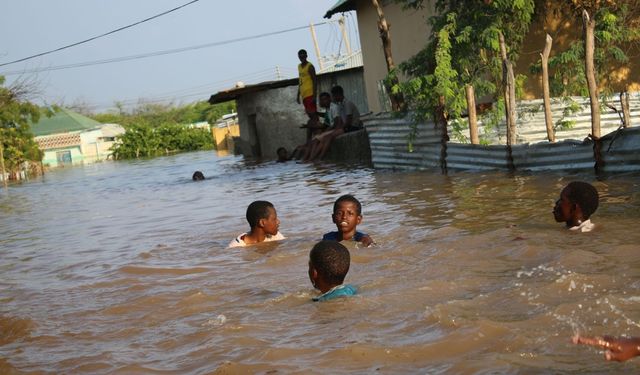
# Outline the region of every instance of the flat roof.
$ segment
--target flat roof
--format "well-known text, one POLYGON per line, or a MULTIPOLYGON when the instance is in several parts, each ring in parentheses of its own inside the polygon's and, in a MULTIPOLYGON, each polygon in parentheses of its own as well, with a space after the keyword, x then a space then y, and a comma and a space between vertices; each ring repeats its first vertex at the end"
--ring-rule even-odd
POLYGON ((209 98, 209 103, 213 104, 225 102, 236 99, 240 96, 244 94, 262 91, 269 89, 279 88, 297 85, 300 79, 296 78, 291 79, 275 81, 269 81, 256 84, 248 85, 241 87, 236 87, 226 90, 220 91, 209 98))

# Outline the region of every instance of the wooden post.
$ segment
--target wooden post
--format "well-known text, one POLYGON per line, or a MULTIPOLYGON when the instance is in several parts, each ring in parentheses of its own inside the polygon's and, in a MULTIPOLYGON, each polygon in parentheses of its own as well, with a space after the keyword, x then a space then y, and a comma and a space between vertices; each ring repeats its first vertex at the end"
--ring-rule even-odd
POLYGON ((587 11, 584 9, 582 14, 585 45, 585 73, 588 85, 590 100, 592 127, 591 135, 596 139, 601 138, 600 113, 600 108, 598 94, 598 86, 596 78, 594 62, 595 36, 594 38, 595 20, 591 19, 587 11))
POLYGON ((447 174, 447 148, 449 139, 447 125, 448 127, 448 119, 446 113, 445 104, 445 100, 444 96, 439 96, 439 103, 437 109, 436 107, 435 120, 436 128, 440 130, 440 134, 441 138, 440 141, 441 145, 440 152, 440 164, 441 170, 443 174, 447 174))
POLYGON ((516 106, 515 97, 515 81, 513 67, 507 56, 506 47, 503 34, 500 31, 499 36, 499 40, 503 65, 503 80, 507 126, 507 145, 511 146, 516 143, 516 129, 515 124, 516 120, 515 111, 516 106))
POLYGON ((4 159, 3 146, 3 141, 1 137, 0 139, 0 173, 2 173, 2 175, 3 185, 6 190, 8 188, 8 184, 7 180, 8 178, 6 175, 4 159))
POLYGON ((620 93, 620 97, 621 105, 623 113, 623 122, 624 120, 623 126, 626 128, 631 126, 631 122, 629 96, 628 91, 624 90, 626 91, 620 93))
POLYGON ((469 125, 470 139, 472 144, 479 144, 478 128, 477 121, 476 106, 475 102, 474 89, 472 85, 466 85, 465 89, 466 91, 466 97, 468 109, 468 119, 469 125))
POLYGON ((324 70, 323 69, 323 64, 321 56, 321 54, 317 40, 315 30, 313 24, 314 23, 310 23, 310 29, 315 50, 318 61, 320 71, 324 70))
POLYGON ((542 76, 543 94, 544 106, 545 120, 547 132, 547 135, 549 142, 555 142, 555 136, 552 116, 551 111, 550 93, 549 84, 548 61, 552 45, 552 38, 548 33, 546 36, 545 46, 543 52, 540 54, 542 63, 542 76))
POLYGON ((341 29, 343 40, 345 44, 346 51, 348 56, 351 56, 352 52, 350 45, 350 43, 346 32, 345 23, 345 17, 341 16, 338 22, 341 29))
MULTIPOLYGON (((387 71, 390 72, 396 68, 393 60, 391 46, 391 39, 389 29, 390 27, 387 22, 382 8, 378 0, 371 0, 374 7, 378 15, 378 29, 383 46, 383 50, 387 66, 387 71)), ((393 95, 391 87, 387 86, 386 88, 392 103, 392 109, 395 111, 405 110, 405 105, 403 96, 401 93, 393 95)), ((396 76, 392 81, 390 86, 394 85, 399 82, 396 76)))

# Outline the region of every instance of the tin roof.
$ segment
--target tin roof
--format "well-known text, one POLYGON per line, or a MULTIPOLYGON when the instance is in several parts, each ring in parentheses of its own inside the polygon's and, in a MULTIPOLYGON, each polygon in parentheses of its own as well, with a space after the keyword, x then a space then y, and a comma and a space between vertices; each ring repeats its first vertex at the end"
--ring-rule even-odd
POLYGON ((273 81, 269 81, 251 85, 242 86, 220 91, 210 97, 209 102, 211 104, 221 103, 236 99, 240 96, 244 94, 262 91, 269 89, 279 88, 296 85, 300 82, 297 77, 292 79, 273 81))
POLYGON ((51 117, 41 116, 39 121, 31 126, 32 131, 35 136, 40 136, 65 133, 77 131, 82 131, 91 130, 99 127, 101 124, 94 120, 75 112, 65 108, 62 108, 51 117))
POLYGON ((342 13, 354 10, 356 10, 356 5, 354 0, 338 0, 326 13, 324 17, 325 18, 331 18, 334 14, 338 13, 342 13))

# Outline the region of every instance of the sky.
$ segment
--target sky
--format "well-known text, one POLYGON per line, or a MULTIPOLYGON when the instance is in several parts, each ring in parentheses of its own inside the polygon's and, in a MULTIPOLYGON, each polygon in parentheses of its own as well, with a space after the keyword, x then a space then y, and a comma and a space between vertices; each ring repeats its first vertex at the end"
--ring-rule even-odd
MULTIPOLYGON (((26 61, 0 67, 0 75, 5 75, 8 85, 18 79, 35 82, 38 89, 32 100, 39 104, 79 105, 96 113, 113 111, 116 100, 123 103, 128 110, 143 102, 183 104, 207 99, 217 91, 233 87, 238 80, 248 84, 277 79, 278 70, 281 78, 297 77, 297 51, 302 48, 308 51, 310 61, 319 68, 309 27, 296 31, 172 54, 104 64, 57 70, 50 69, 58 66, 109 59, 225 41, 300 27, 327 21, 322 16, 337 0, 200 0, 179 10, 133 27, 77 46, 26 61), (35 69, 44 71, 28 72, 35 69)), ((189 0, 72 0, 57 1, 36 0, 2 1, 0 8, 0 64, 54 49, 114 30, 188 3, 189 0)), ((346 52, 337 21, 339 15, 333 15, 332 23, 315 26, 319 47, 323 56, 346 52)), ((355 12, 345 13, 352 50, 359 49, 355 12)))

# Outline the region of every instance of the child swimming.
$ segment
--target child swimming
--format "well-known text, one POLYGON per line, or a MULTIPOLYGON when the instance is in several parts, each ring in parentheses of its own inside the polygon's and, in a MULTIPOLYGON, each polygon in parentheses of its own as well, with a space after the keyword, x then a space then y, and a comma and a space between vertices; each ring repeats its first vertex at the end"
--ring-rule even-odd
POLYGON ((348 272, 350 265, 350 254, 346 247, 335 241, 323 241, 317 243, 312 249, 309 256, 309 267, 308 272, 312 285, 323 294, 318 297, 314 297, 312 301, 325 301, 339 297, 356 295, 357 291, 353 285, 343 284, 345 278, 348 272))
POLYGON ((554 217, 557 222, 565 222, 567 227, 571 230, 582 232, 588 232, 592 230, 594 226, 590 220, 590 216, 595 212, 598 207, 599 201, 598 193, 594 186, 586 182, 574 181, 568 184, 561 192, 560 197, 557 201, 553 210, 554 217))
POLYGON ((346 194, 340 197, 335 201, 333 209, 332 220, 336 225, 338 230, 324 234, 322 240, 329 240, 336 241, 351 240, 362 243, 366 247, 370 246, 374 242, 370 236, 356 230, 357 225, 361 223, 362 219, 362 213, 361 204, 354 196, 346 194))
POLYGON ((617 361, 622 362, 637 356, 640 356, 640 338, 636 337, 620 337, 618 338, 609 336, 597 337, 585 337, 577 335, 572 338, 572 342, 575 344, 587 345, 605 349, 605 359, 609 361, 617 361))
POLYGON ((250 232, 239 235, 236 239, 232 240, 228 247, 241 247, 262 242, 281 240, 286 238, 279 232, 280 222, 273 204, 267 201, 253 201, 248 207, 246 213, 246 218, 250 226, 250 232))

